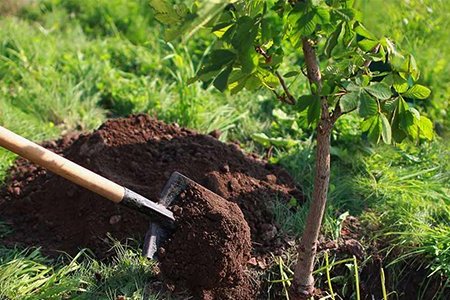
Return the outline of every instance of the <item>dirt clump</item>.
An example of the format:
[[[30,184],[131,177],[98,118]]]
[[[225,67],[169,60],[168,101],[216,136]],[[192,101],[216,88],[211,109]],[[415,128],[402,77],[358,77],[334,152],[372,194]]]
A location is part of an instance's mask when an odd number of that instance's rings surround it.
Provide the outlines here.
[[[191,186],[178,197],[173,208],[176,219],[177,229],[159,251],[160,261],[160,266],[163,276],[169,280],[177,283],[177,288],[188,288],[197,297],[201,299],[233,299],[240,300],[253,299],[253,293],[249,281],[244,272],[246,263],[250,257],[251,245],[250,229],[239,207],[234,203],[228,201],[213,193],[207,191],[199,185]]]

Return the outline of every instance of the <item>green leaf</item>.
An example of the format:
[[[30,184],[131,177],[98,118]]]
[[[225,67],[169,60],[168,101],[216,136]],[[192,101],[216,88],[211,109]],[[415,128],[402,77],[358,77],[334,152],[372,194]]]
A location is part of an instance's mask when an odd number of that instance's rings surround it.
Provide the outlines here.
[[[354,19],[357,13],[358,12],[354,9],[350,8],[344,8],[340,9],[335,9],[334,11],[339,17],[341,19],[347,22],[348,22]]]
[[[219,49],[211,52],[208,58],[208,64],[204,65],[197,73],[197,77],[203,81],[207,81],[216,75],[218,71],[222,70],[225,65],[232,64],[236,58],[236,54],[229,50],[223,49]]]
[[[407,112],[409,109],[409,107],[405,100],[401,97],[400,96],[397,103],[398,105],[397,109],[399,114],[403,114]]]
[[[370,76],[366,75],[363,74],[364,75],[357,76],[355,79],[356,86],[357,84],[359,88],[368,86],[372,78]]]
[[[293,121],[296,119],[290,114],[291,115],[285,114],[287,113],[280,109],[274,109],[272,112],[273,118],[274,116],[277,120],[286,121]]]
[[[327,40],[325,44],[324,51],[325,55],[329,57],[331,56],[332,51],[335,47],[337,45],[338,39],[341,33],[342,29],[342,23],[340,23],[337,27],[336,29],[330,36]]]
[[[421,99],[425,99],[429,97],[431,93],[431,90],[424,86],[419,84],[414,84],[409,90],[404,93],[403,94],[404,97],[410,98]]]
[[[258,75],[262,82],[266,87],[270,89],[274,89],[279,86],[279,80],[277,76],[276,76],[271,72],[267,70],[260,68],[258,68]]]
[[[381,130],[382,128],[381,134],[383,141],[387,144],[391,144],[392,138],[392,131],[391,126],[387,118],[384,114],[380,113],[379,116],[380,116],[381,124]]]
[[[296,207],[298,206],[298,202],[296,198],[295,197],[291,197],[288,203],[288,206],[292,208]]]
[[[397,74],[393,74],[392,76],[393,80],[393,86],[395,90],[399,93],[403,93],[407,91],[409,86],[407,80],[404,79]]]
[[[393,124],[393,128],[402,130],[410,139],[415,140],[419,137],[419,126],[420,116],[416,109],[410,108],[403,98],[399,97],[398,105],[395,117]],[[397,140],[397,138],[393,137]]]
[[[222,12],[225,7],[228,3],[228,0],[218,0],[214,1],[205,1],[199,2],[199,8],[194,12],[183,16],[181,15],[186,14],[186,4],[181,4],[175,5],[176,9],[173,9],[179,17],[179,21],[168,25],[172,25],[165,33],[165,37],[166,41],[170,41],[178,37],[183,36],[184,41],[188,39],[199,30],[205,26],[209,22]],[[154,2],[160,3],[164,0],[155,0]],[[169,12],[170,17],[174,16],[173,12]]]
[[[302,36],[307,36],[311,35],[314,31],[316,27],[316,20],[314,11],[310,11],[305,14],[301,16],[297,22],[297,32]]]
[[[355,34],[352,29],[350,24],[349,23],[345,23],[345,29],[343,37],[343,41],[345,46],[348,47],[351,43],[355,35]]]
[[[256,142],[260,144],[265,147],[270,147],[270,139],[266,134],[262,133],[256,133],[252,134],[252,139]]]
[[[223,66],[230,63],[234,60],[236,59],[236,55],[233,51],[225,49],[216,49],[218,50],[213,50],[210,55],[210,59],[211,65],[217,66],[216,67],[216,69],[220,69]]]
[[[332,80],[324,80],[322,86],[322,90],[321,88],[320,95],[323,96],[329,96],[334,94],[335,92],[336,87],[336,83]]]
[[[340,98],[340,102],[341,110],[344,112],[348,112],[353,110],[357,108],[358,106],[359,97],[359,93],[357,92],[352,92],[344,95]]]
[[[259,77],[254,74],[252,74],[247,80],[245,84],[245,88],[248,90],[255,90],[261,87],[262,83]]]
[[[315,15],[316,16],[315,19],[316,19],[318,24],[328,24],[330,21],[330,13],[326,6],[319,6],[314,9]]]
[[[418,80],[420,76],[420,72],[417,66],[417,64],[413,55],[409,54],[405,60],[401,68],[404,71],[411,75],[414,81],[416,81]]]
[[[273,36],[272,29],[273,20],[270,18],[266,17],[262,19],[261,24],[261,43],[263,44],[271,40],[272,36]]]
[[[233,94],[235,94],[240,91],[245,87],[246,83],[246,82],[250,76],[250,75],[244,73],[240,70],[233,70],[230,75],[228,81],[228,88],[233,96]]]
[[[248,48],[244,53],[240,53],[240,60],[242,67],[242,71],[245,73],[253,73],[258,65],[259,61],[259,58],[258,53],[256,53],[252,48]]]
[[[400,123],[400,128],[404,130],[406,132],[408,127],[414,124],[414,116],[410,111],[410,109],[408,105],[405,101],[404,99],[400,98],[398,104],[398,112]]]
[[[307,113],[307,118],[308,124],[312,124],[313,123],[320,118],[321,108],[320,98],[319,97],[315,97],[317,98],[309,105]]]
[[[301,112],[305,110],[314,102],[319,102],[320,100],[320,98],[318,96],[314,95],[304,95],[300,97],[299,98],[297,101],[296,108],[298,112]]]
[[[164,33],[164,40],[167,41],[171,41],[175,39],[180,36],[180,33],[178,27],[170,27],[172,28],[167,28]]]
[[[406,103],[402,97],[398,97],[400,98],[397,98],[395,103],[398,106],[394,109],[392,123],[391,127],[392,131],[392,136],[395,141],[399,143],[403,141],[406,137],[406,131],[404,131],[401,124],[407,110],[409,110],[407,103]]]
[[[403,117],[402,121],[401,119],[401,124],[403,128],[411,139],[415,140],[419,138],[419,127],[420,119],[416,117],[414,113],[410,111],[407,111]]]
[[[370,51],[376,47],[379,43],[376,41],[371,40],[367,39],[364,39],[360,41],[359,40],[358,44],[361,49],[367,52],[368,51]]]
[[[361,23],[357,22],[354,24],[356,25],[354,29],[354,30],[357,34],[370,40],[376,41],[377,39],[375,35],[371,33],[368,29],[364,27]]]
[[[393,112],[398,105],[398,98],[394,98],[396,99],[391,99],[384,102],[382,106],[383,111],[388,113],[389,114]]]
[[[361,117],[365,117],[373,115],[376,115],[378,111],[378,105],[376,100],[370,96],[367,92],[363,91],[360,94],[359,113]]]
[[[214,26],[211,31],[213,32],[213,34],[219,38],[223,37],[226,32],[233,26],[233,23],[229,22],[223,22],[225,23],[221,23]]]
[[[363,88],[365,90],[375,97],[382,100],[386,100],[390,98],[392,95],[390,87],[386,84],[382,82],[377,82]]]
[[[369,140],[373,142],[374,143],[378,143],[380,139],[380,137],[382,130],[382,126],[381,121],[379,116],[373,116],[372,119],[373,119],[370,129],[369,127],[368,136]]]
[[[173,8],[171,3],[165,0],[150,0],[150,6],[152,7],[155,12],[154,16],[156,20],[157,20],[162,23],[168,25],[174,25],[178,23],[182,20],[181,16],[177,14],[176,10]]]
[[[298,140],[294,140],[289,138],[276,137],[278,138],[270,138],[270,143],[274,145],[274,146],[281,147],[290,148],[298,144],[299,142]]]
[[[272,145],[279,147],[284,147],[289,148],[294,146],[298,144],[300,142],[299,141],[287,138],[280,138],[282,137],[272,138],[268,137],[266,134],[262,133],[256,133],[252,135],[252,139],[265,147],[269,147]]]
[[[367,132],[370,128],[372,124],[374,116],[373,116],[369,118],[364,120],[361,124],[361,131],[363,132]]]
[[[301,73],[297,72],[299,71],[291,71],[283,75],[284,78],[288,78],[296,76]]]
[[[363,121],[361,125],[361,130],[368,133],[368,139],[374,143],[378,143],[382,129],[382,125],[381,122],[379,115],[374,115]]]
[[[226,89],[228,85],[228,80],[233,67],[230,66],[226,68],[216,77],[216,78],[213,82],[214,87],[216,87],[219,91],[224,92]]]
[[[420,116],[419,127],[420,133],[420,137],[426,139],[430,141],[433,139],[433,124],[431,120],[424,116]]]
[[[239,50],[245,52],[249,51],[249,48],[253,48],[253,42],[256,36],[257,31],[255,27],[255,21],[251,18],[247,16],[243,16],[238,19],[236,32],[231,42],[234,48]]]
[[[359,92],[361,89],[362,88],[358,85],[352,82],[349,82],[347,86],[345,87],[347,91],[355,92]]]

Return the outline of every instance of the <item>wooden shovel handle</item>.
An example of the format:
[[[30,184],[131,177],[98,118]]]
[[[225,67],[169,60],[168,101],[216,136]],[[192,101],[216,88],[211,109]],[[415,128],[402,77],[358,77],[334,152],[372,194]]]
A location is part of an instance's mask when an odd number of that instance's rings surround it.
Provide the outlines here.
[[[125,190],[123,187],[87,169],[76,164],[63,157],[52,152],[16,134],[5,128],[0,126],[0,146],[5,148],[63,177],[116,203],[121,202],[124,196]]]

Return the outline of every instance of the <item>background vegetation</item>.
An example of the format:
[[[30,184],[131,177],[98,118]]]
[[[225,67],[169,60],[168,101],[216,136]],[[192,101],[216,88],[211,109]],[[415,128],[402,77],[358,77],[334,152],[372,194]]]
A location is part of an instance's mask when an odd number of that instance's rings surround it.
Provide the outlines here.
[[[38,1],[3,1],[0,9],[0,124],[35,141],[55,138],[68,131],[94,129],[107,118],[138,112],[146,112],[168,122],[174,122],[206,133],[215,129],[220,129],[224,141],[237,140],[249,151],[257,151],[264,155],[271,153],[270,160],[285,166],[310,196],[312,186],[312,152],[311,133],[304,116],[276,102],[272,95],[262,91],[255,98],[253,93],[225,94],[203,89],[200,83],[186,85],[187,80],[193,77],[211,42],[208,34],[191,39],[186,44],[174,45],[161,41],[161,31],[146,0],[42,0]],[[421,82],[433,89],[430,100],[415,103],[420,110],[435,119],[436,137],[435,142],[416,145],[404,144],[394,147],[374,146],[365,141],[355,144],[358,121],[347,118],[339,122],[340,134],[333,136],[333,161],[330,195],[324,231],[327,237],[337,240],[343,217],[347,214],[359,217],[365,229],[363,247],[379,246],[387,258],[383,263],[392,298],[402,293],[400,282],[408,276],[405,270],[424,270],[417,299],[431,299],[427,292],[430,280],[437,279],[441,284],[434,294],[436,299],[444,299],[450,273],[450,165],[448,159],[450,150],[446,138],[450,121],[447,111],[449,103],[449,42],[448,33],[450,14],[447,0],[421,0],[361,1],[356,4],[362,9],[366,25],[380,36],[385,35],[398,42],[397,47],[413,53],[421,69]],[[118,255],[114,262],[100,263],[86,251],[69,261],[51,261],[41,256],[38,250],[6,249],[0,247],[0,299],[44,299],[59,298],[63,294],[71,297],[116,299],[120,294],[135,300],[149,294],[149,283],[153,279],[152,264],[140,258],[134,242],[129,245],[114,245]],[[293,204],[273,207],[285,231],[295,236],[300,236],[305,213],[304,208]],[[288,283],[290,258],[288,252],[276,260],[278,269],[269,275],[273,285],[269,289],[280,290]],[[332,269],[329,282],[345,281],[336,292],[345,299],[355,297],[353,269],[348,267],[347,278],[334,278]],[[1,149],[0,154],[0,174],[3,179],[15,156]],[[294,77],[290,82],[297,95],[306,90],[306,83]],[[289,56],[284,64],[297,64],[302,58]],[[0,222],[0,235],[11,234],[7,226]],[[318,265],[324,285],[327,277]],[[151,295],[156,298],[166,299],[165,295]],[[94,280],[100,275],[104,280]]]

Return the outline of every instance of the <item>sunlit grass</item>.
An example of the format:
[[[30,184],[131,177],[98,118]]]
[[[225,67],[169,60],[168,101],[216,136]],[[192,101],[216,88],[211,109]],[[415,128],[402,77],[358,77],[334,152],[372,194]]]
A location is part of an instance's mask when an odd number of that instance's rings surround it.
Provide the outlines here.
[[[45,258],[38,249],[21,250],[15,249],[0,248],[0,299],[74,299],[109,299],[114,300],[121,296],[130,299],[170,299],[162,292],[153,290],[147,286],[155,277],[154,262],[142,257],[136,245],[132,246],[114,241],[111,250],[115,255],[113,260],[107,263],[101,262],[90,256],[88,251],[84,250],[73,258],[66,257],[63,263]]]

